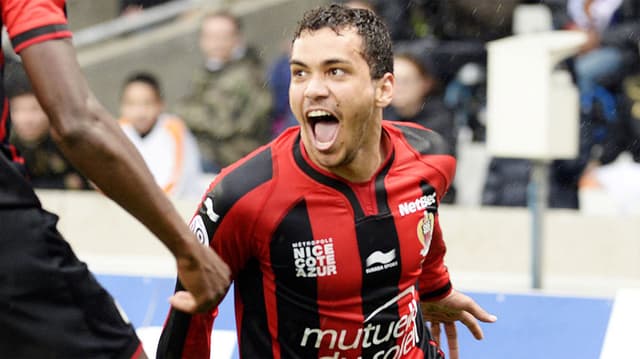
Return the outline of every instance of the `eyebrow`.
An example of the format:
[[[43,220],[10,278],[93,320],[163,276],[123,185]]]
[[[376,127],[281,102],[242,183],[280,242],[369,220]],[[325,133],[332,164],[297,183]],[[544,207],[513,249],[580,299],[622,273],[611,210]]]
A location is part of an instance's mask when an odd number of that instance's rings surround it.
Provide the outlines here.
[[[338,58],[331,58],[333,59],[328,59],[322,62],[322,66],[327,66],[339,64],[349,64],[350,62],[346,60]],[[289,62],[290,66],[291,66],[295,65],[303,67],[309,67],[304,62],[297,60],[293,59]]]

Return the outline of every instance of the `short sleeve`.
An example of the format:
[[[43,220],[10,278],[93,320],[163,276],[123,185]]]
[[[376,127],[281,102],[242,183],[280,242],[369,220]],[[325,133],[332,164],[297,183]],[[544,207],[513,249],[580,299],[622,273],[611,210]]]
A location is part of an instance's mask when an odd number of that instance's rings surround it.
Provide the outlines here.
[[[7,29],[15,52],[18,53],[28,46],[52,39],[67,38],[73,36],[68,28],[65,12],[65,0],[1,0],[2,19]]]

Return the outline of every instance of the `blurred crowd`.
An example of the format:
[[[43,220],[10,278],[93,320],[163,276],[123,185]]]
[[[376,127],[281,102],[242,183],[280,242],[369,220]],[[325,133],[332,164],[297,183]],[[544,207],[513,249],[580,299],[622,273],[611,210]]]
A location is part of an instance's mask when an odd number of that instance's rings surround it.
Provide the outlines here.
[[[549,206],[556,208],[579,208],[579,188],[620,188],[620,157],[625,161],[623,177],[638,176],[637,166],[640,161],[640,2],[631,0],[359,0],[342,2],[349,6],[369,9],[381,15],[388,23],[395,45],[395,86],[393,102],[384,112],[385,120],[416,122],[441,134],[454,152],[466,143],[482,144],[485,140],[487,42],[514,34],[514,12],[520,6],[538,6],[548,10],[552,19],[552,29],[583,31],[588,39],[577,55],[560,64],[570,71],[580,95],[580,150],[577,159],[552,161],[550,168]],[[201,66],[192,70],[190,89],[178,103],[166,109],[159,79],[144,71],[130,75],[121,88],[120,125],[147,161],[159,185],[170,195],[181,197],[202,194],[204,173],[216,173],[297,123],[288,106],[289,43],[283,44],[280,56],[266,63],[245,37],[241,19],[226,11],[215,11],[202,16],[197,42],[202,58]],[[14,127],[13,140],[25,157],[35,186],[43,188],[88,189],[91,185],[65,161],[51,141],[46,120],[34,97],[20,71],[7,70],[11,75],[7,84]],[[524,158],[490,158],[483,183],[480,204],[499,206],[526,206],[532,163]],[[138,12],[167,1],[127,1],[120,2],[122,16]],[[456,190],[454,186],[443,201],[456,204]]]

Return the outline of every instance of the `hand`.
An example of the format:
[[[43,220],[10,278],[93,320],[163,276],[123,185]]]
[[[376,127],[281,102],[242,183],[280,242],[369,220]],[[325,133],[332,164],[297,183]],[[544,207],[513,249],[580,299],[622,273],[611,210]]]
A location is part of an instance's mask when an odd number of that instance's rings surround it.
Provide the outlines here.
[[[194,239],[189,241],[189,250],[185,252],[187,254],[177,257],[178,277],[180,281],[187,291],[177,291],[169,300],[172,306],[176,309],[187,313],[203,312],[207,311],[216,306],[224,295],[230,283],[230,271],[228,267],[215,251],[208,247],[201,244]]]
[[[587,40],[581,47],[579,51],[580,54],[583,54],[593,50],[599,47],[600,47],[601,43],[600,35],[594,30],[584,30],[586,31],[582,31],[587,35]]]
[[[447,339],[450,359],[458,359],[459,355],[455,322],[460,321],[466,326],[477,340],[483,339],[483,334],[477,320],[484,322],[493,323],[498,319],[484,310],[471,298],[454,290],[446,297],[437,302],[421,302],[421,306],[424,320],[430,322],[431,326],[431,332],[435,341],[440,345],[440,324],[443,323]]]

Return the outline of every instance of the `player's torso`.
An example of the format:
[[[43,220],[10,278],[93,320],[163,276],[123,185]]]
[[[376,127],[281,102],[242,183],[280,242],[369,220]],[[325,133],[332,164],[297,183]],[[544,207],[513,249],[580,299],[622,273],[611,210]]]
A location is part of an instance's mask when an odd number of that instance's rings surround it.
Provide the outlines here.
[[[412,155],[396,149],[384,167],[369,184],[351,185],[320,173],[307,163],[299,151],[294,151],[289,163],[280,160],[279,176],[272,193],[279,193],[267,201],[255,230],[257,243],[261,243],[258,258],[267,309],[268,325],[273,341],[277,341],[281,357],[382,358],[422,356],[421,341],[424,337],[416,284],[428,247],[437,207],[435,190],[426,181],[421,163],[412,160]]]

